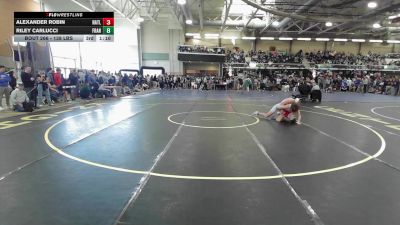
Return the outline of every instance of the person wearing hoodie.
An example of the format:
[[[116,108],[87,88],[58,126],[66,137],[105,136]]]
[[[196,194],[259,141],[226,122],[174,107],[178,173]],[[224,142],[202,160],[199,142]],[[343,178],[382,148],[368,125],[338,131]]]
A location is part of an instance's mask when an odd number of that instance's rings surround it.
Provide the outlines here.
[[[6,73],[5,72],[5,67],[1,65],[0,66],[0,111],[3,110],[2,103],[2,99],[4,94],[6,99],[6,105],[8,105],[4,108],[6,109],[10,108],[10,90],[9,83],[11,80],[10,76]]]
[[[11,103],[13,107],[14,110],[18,112],[32,112],[33,110],[33,105],[30,101],[28,96],[24,89],[24,87],[23,83],[18,83],[17,88],[11,92]]]

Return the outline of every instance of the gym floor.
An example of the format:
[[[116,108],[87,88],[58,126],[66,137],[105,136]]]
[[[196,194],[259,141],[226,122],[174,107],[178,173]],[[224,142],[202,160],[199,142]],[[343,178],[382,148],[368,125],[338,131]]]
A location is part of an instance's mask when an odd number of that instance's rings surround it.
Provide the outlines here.
[[[391,225],[399,223],[400,195],[400,97],[350,93],[324,94],[322,103],[304,103],[302,109],[303,125],[280,124],[272,120],[258,119],[249,115],[254,111],[268,111],[271,106],[290,94],[279,92],[257,92],[213,91],[203,92],[186,90],[156,92],[85,104],[77,107],[65,107],[0,119],[0,225],[128,225],[240,225],[244,224],[299,225],[307,224],[314,225]]]

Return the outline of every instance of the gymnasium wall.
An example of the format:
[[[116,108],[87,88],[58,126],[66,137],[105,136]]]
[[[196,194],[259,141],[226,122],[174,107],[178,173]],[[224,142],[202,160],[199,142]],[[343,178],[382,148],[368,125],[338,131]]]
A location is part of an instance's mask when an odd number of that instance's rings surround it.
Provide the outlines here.
[[[292,53],[296,53],[301,50],[303,50],[303,52],[314,52],[320,50],[324,50],[325,46],[325,42],[307,41],[292,41]],[[289,42],[286,41],[285,45],[289,45]]]
[[[192,70],[200,71],[201,70],[212,71],[216,71],[216,73],[218,73],[219,67],[218,63],[200,63],[193,62],[189,63],[184,63],[184,65],[185,71]]]
[[[332,51],[343,52],[347,54],[357,54],[359,49],[359,43],[349,42],[328,42],[327,45],[327,49],[328,51]]]
[[[0,13],[1,17],[0,22],[1,31],[0,40],[0,64],[8,66],[13,68],[12,53],[10,47],[6,41],[9,40],[12,42],[13,30],[14,25],[13,16],[14,18],[13,11],[40,11],[40,7],[38,3],[37,3],[32,0],[0,0]]]
[[[147,66],[164,67],[167,73],[183,73],[183,66],[182,62],[178,61],[177,56],[177,46],[184,43],[184,34],[182,30],[176,29],[169,29],[169,27],[164,24],[149,21],[142,24],[140,29],[141,37],[142,66]]]

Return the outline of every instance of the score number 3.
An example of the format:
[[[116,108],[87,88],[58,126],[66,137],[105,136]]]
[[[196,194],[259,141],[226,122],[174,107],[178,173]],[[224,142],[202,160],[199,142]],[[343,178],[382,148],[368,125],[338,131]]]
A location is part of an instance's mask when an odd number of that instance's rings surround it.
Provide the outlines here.
[[[114,26],[114,18],[103,18],[103,26]]]

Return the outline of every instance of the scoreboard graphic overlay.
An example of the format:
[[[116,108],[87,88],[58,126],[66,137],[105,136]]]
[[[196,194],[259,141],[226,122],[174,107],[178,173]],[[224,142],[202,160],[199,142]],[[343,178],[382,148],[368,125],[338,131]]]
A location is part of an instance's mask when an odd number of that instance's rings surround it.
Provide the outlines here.
[[[114,42],[114,12],[14,12],[14,41],[17,42]]]

